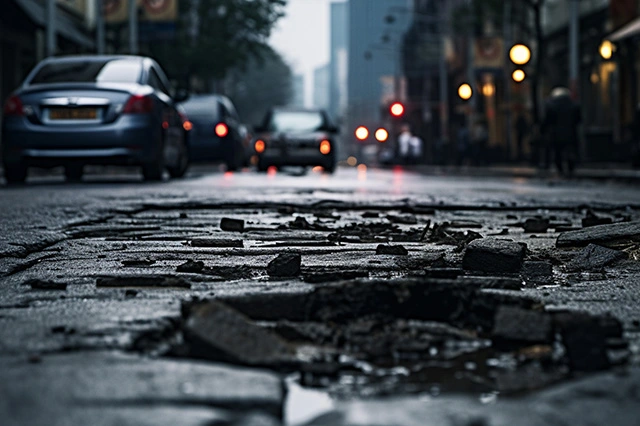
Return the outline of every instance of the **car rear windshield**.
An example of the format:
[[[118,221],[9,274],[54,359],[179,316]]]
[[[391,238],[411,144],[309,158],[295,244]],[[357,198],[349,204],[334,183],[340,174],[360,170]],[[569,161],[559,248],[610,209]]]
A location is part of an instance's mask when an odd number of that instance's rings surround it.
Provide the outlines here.
[[[142,64],[138,61],[118,59],[101,61],[89,60],[68,61],[52,62],[45,65],[34,75],[29,84],[68,83],[79,82],[77,83],[98,82],[131,83],[138,83],[142,69]]]
[[[218,118],[219,114],[219,104],[215,98],[199,97],[195,97],[182,104],[187,114],[191,118],[197,118],[214,120]]]
[[[268,128],[273,131],[316,131],[323,127],[324,123],[324,118],[322,113],[313,111],[275,111],[272,116]]]

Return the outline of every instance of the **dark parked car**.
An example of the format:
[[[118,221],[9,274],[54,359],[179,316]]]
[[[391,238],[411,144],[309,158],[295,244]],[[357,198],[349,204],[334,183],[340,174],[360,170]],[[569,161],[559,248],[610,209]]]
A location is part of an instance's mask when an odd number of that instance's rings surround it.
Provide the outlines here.
[[[271,166],[322,166],[328,173],[334,173],[336,166],[336,150],[335,137],[338,131],[337,127],[332,124],[326,112],[318,109],[307,109],[275,108],[268,111],[262,124],[255,128],[254,149],[258,158],[257,166],[259,171],[265,171]]]
[[[81,179],[85,164],[141,165],[145,180],[161,180],[165,168],[172,177],[183,177],[188,166],[188,151],[182,120],[176,108],[177,102],[187,100],[186,92],[175,95],[165,74],[157,63],[149,58],[137,56],[99,56],[58,57],[45,59],[34,68],[19,88],[5,103],[2,127],[2,149],[5,177],[9,183],[24,182],[29,166],[51,167],[64,165],[66,177],[71,180]]]
[[[182,104],[187,116],[193,127],[190,133],[190,157],[192,161],[209,162],[224,162],[229,170],[234,171],[244,166],[246,162],[246,158],[244,141],[246,132],[243,127],[233,104],[228,98],[220,95],[208,94],[204,95],[194,95],[186,102]]]

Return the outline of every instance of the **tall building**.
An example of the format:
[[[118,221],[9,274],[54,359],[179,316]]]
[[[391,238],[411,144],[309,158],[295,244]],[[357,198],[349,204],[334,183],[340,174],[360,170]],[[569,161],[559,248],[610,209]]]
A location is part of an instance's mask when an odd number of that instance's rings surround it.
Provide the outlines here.
[[[347,106],[348,38],[348,23],[347,19],[348,7],[348,3],[343,1],[331,3],[330,8],[330,52],[329,75],[329,101],[328,110],[334,119],[341,119],[346,111]]]
[[[303,74],[298,74],[293,76],[293,88],[292,86],[293,95],[289,106],[298,107],[305,107],[305,80]]]
[[[329,64],[318,67],[314,70],[313,91],[313,105],[317,108],[327,109],[329,105]]]
[[[402,61],[402,41],[410,21],[412,10],[410,0],[349,0],[348,5],[348,83],[347,94],[348,104],[346,126],[343,127],[343,134],[351,135],[357,126],[362,125],[372,128],[381,125],[383,108],[395,100],[403,100],[405,96],[403,88]]]

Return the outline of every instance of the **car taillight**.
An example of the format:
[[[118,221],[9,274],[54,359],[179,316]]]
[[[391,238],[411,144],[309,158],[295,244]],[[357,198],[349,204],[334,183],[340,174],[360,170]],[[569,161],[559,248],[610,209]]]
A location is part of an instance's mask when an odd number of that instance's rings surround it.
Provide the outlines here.
[[[190,121],[186,120],[188,121],[184,121],[183,126],[184,130],[187,131],[191,131],[193,127],[193,125]]]
[[[257,140],[254,145],[255,151],[258,153],[262,153],[265,151],[266,145],[264,141],[262,140]]]
[[[326,155],[330,153],[331,151],[331,143],[327,140],[323,140],[320,144],[320,145],[319,149],[322,154]]]
[[[20,98],[16,95],[9,97],[4,106],[3,113],[6,116],[12,115],[17,116],[21,116],[25,114],[22,102]]]
[[[123,111],[124,114],[142,114],[149,113],[153,111],[153,101],[150,96],[136,95],[132,95],[124,106]]]
[[[215,126],[215,134],[219,137],[225,137],[228,133],[228,129],[227,125],[223,123],[220,123]]]

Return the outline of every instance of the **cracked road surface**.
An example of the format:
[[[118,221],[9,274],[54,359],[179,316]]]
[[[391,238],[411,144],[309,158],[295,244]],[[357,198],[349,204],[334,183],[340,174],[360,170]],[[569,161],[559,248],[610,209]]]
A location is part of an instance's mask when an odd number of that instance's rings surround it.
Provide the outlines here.
[[[127,171],[108,175],[88,175],[82,184],[65,184],[58,176],[42,176],[22,187],[1,187],[0,284],[0,416],[5,424],[365,425],[586,424],[636,424],[640,403],[640,306],[640,189],[612,183],[421,175],[407,171],[341,169],[333,176],[316,173],[224,173],[201,167],[184,180],[145,185]]]

